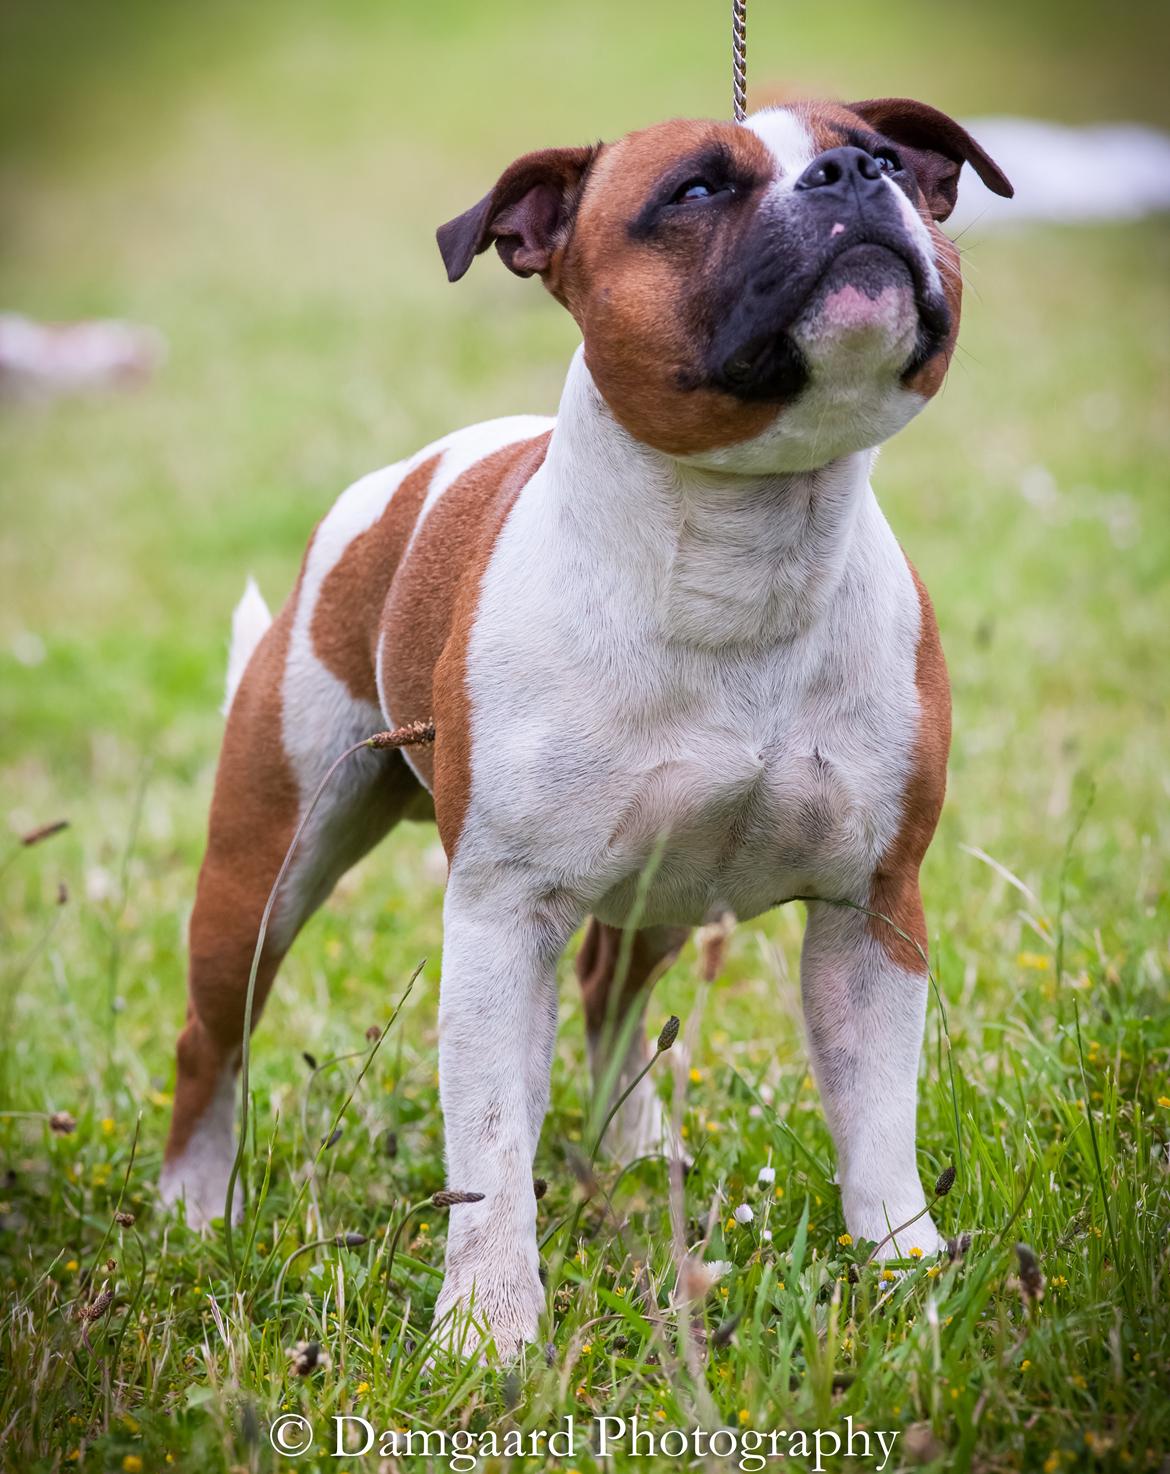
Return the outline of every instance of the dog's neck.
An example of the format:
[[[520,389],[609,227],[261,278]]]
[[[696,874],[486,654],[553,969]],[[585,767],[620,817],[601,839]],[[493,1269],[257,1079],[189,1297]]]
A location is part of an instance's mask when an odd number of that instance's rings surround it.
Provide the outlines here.
[[[584,572],[599,599],[624,608],[667,641],[707,647],[780,642],[793,638],[825,618],[847,568],[859,516],[880,515],[869,487],[872,450],[843,457],[815,471],[746,476],[706,469],[674,459],[634,439],[617,422],[596,387],[579,348],[570,368],[543,471],[541,500],[559,525],[555,546],[572,549],[573,568],[563,570],[569,578]]]

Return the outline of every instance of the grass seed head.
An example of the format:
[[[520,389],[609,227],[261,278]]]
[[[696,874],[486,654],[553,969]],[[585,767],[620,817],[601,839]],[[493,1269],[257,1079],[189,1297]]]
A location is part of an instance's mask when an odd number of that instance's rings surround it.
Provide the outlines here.
[[[957,1262],[962,1260],[970,1248],[972,1241],[971,1233],[964,1233],[946,1241],[946,1251],[948,1258],[951,1262]]]
[[[134,1214],[130,1212],[120,1210],[114,1214],[114,1220],[117,1225],[124,1228],[128,1228],[133,1226],[136,1220]]]
[[[366,745],[376,750],[395,748],[433,743],[435,739],[435,726],[433,721],[415,721],[396,728],[375,734],[368,739]]]
[[[677,1039],[681,1025],[679,1017],[675,1015],[671,1015],[663,1026],[657,1040],[657,1049],[659,1053],[669,1050]]]
[[[718,1277],[717,1273],[696,1254],[689,1254],[684,1260],[679,1270],[677,1282],[677,1297],[680,1303],[685,1304],[702,1301]]]
[[[31,847],[44,841],[68,828],[70,820],[61,819],[43,824],[21,835],[20,844],[25,847]]]
[[[957,1178],[957,1170],[953,1164],[945,1169],[937,1178],[934,1189],[935,1198],[940,1198],[949,1194]]]
[[[59,1111],[52,1114],[49,1119],[49,1125],[52,1132],[58,1135],[70,1135],[76,1130],[76,1119],[67,1111]]]
[[[102,1289],[93,1301],[86,1305],[78,1306],[75,1313],[78,1320],[87,1323],[91,1323],[101,1318],[110,1308],[114,1299],[114,1291],[108,1288],[108,1284],[104,1284]]]
[[[535,1178],[533,1182],[534,1196],[538,1201],[544,1198],[548,1190],[548,1181],[542,1178]]]
[[[327,1352],[315,1341],[303,1341],[287,1352],[291,1371],[299,1377],[306,1377],[319,1370],[328,1370],[332,1362]]]
[[[431,1200],[432,1205],[437,1208],[447,1208],[458,1205],[480,1202],[484,1199],[485,1194],[477,1192],[444,1189],[433,1194]]]
[[[739,1311],[719,1325],[712,1334],[711,1342],[714,1347],[722,1347],[727,1345],[730,1341],[743,1316],[743,1312]]]
[[[1022,1297],[1029,1306],[1037,1304],[1044,1299],[1046,1280],[1039,1261],[1031,1247],[1023,1243],[1017,1243],[1015,1249],[1018,1266],[1018,1285]]]

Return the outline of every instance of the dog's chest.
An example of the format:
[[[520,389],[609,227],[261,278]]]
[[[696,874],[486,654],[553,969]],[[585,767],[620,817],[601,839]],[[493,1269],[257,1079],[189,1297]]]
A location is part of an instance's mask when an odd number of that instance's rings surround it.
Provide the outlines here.
[[[897,832],[919,719],[914,662],[921,614],[905,559],[870,495],[857,510],[805,521],[808,535],[778,538],[774,508],[702,530],[710,546],[675,535],[655,540],[633,519],[588,556],[544,514],[536,494],[521,499],[486,576],[467,667],[473,717],[472,801],[466,844],[498,867],[501,862],[612,924],[624,923],[637,902],[644,922],[700,923],[716,907],[747,917],[796,894],[857,895]]]
[[[639,904],[647,921],[694,923],[722,907],[749,917],[794,894],[848,894],[870,870],[895,829],[905,752],[898,733],[898,715],[876,691],[873,700],[835,700],[825,685],[822,672],[807,684],[777,662],[738,672],[733,694],[717,683],[698,701],[652,731],[635,723],[610,727],[615,739],[597,769],[606,776],[589,808],[610,813],[604,846],[588,869],[596,873],[588,906],[602,919],[619,925]]]

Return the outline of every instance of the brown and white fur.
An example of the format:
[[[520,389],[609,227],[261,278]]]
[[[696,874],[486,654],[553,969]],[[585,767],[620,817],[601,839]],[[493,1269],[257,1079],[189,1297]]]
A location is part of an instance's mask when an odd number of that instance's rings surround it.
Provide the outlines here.
[[[942,804],[950,725],[948,683],[931,603],[880,511],[868,480],[876,446],[903,426],[940,386],[955,340],[961,295],[956,250],[941,232],[964,161],[1001,194],[1011,186],[955,122],[920,103],[889,99],[848,106],[806,103],[758,114],[746,123],[673,121],[595,148],[545,150],[516,161],[482,202],[438,232],[452,280],[493,241],[513,272],[539,275],[583,331],[555,419],[505,418],[460,431],[349,487],[315,531],[290,600],[272,621],[253,587],[236,613],[226,730],[190,935],[189,1005],[161,1191],[200,1226],[223,1213],[246,982],[261,910],[306,799],[341,748],[385,726],[435,718],[434,748],[361,753],[342,770],[304,838],[278,902],[259,976],[257,1012],[296,933],[346,870],[401,819],[434,813],[449,863],[440,1008],[440,1081],[450,1184],[485,1199],[453,1209],[437,1321],[467,1309],[504,1355],[536,1335],[543,1305],[531,1170],[545,1113],[556,1026],[556,960],[588,917],[578,961],[594,1074],[614,1073],[607,1046],[631,1011],[640,1021],[617,1073],[619,1089],[646,1056],[640,1020],[648,989],[695,926],[724,908],[748,919],[791,897],[810,897],[801,981],[811,1054],[836,1148],[846,1224],[855,1238],[877,1239],[925,1207],[915,1159],[916,1081],[926,1001],[925,928],[917,874]],[[642,1083],[621,1115],[620,1150],[635,1155],[663,1144],[654,1088]],[[657,854],[624,987],[612,990],[619,937],[650,856]],[[927,1215],[897,1237],[897,1251],[937,1249],[937,1231]]]

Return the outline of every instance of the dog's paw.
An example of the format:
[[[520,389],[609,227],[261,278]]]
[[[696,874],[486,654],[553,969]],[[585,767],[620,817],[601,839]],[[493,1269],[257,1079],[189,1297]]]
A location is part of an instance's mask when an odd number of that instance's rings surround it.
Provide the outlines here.
[[[437,1350],[462,1360],[476,1359],[483,1363],[495,1359],[505,1362],[517,1359],[526,1344],[536,1342],[545,1305],[544,1290],[538,1274],[531,1272],[529,1266],[480,1266],[470,1276],[465,1268],[455,1275],[449,1267],[434,1310],[434,1339]]]
[[[925,1213],[890,1237],[890,1229],[912,1218],[925,1207],[925,1202],[904,1204],[900,1212],[887,1211],[884,1205],[851,1205],[846,1197],[846,1226],[856,1242],[869,1241],[880,1245],[875,1255],[877,1262],[910,1258],[932,1259],[943,1249],[943,1241],[929,1213]]]
[[[602,1144],[603,1155],[624,1167],[640,1159],[661,1157],[670,1160],[681,1159],[686,1170],[692,1165],[692,1160],[664,1112],[660,1099],[649,1080],[642,1080],[619,1109],[609,1126]]]
[[[182,1202],[187,1226],[196,1231],[206,1231],[216,1220],[223,1220],[232,1159],[198,1160],[180,1157],[173,1162],[164,1164],[159,1183],[159,1192],[162,1202],[169,1207]],[[243,1218],[243,1198],[238,1182],[233,1197],[232,1222],[237,1226]]]

